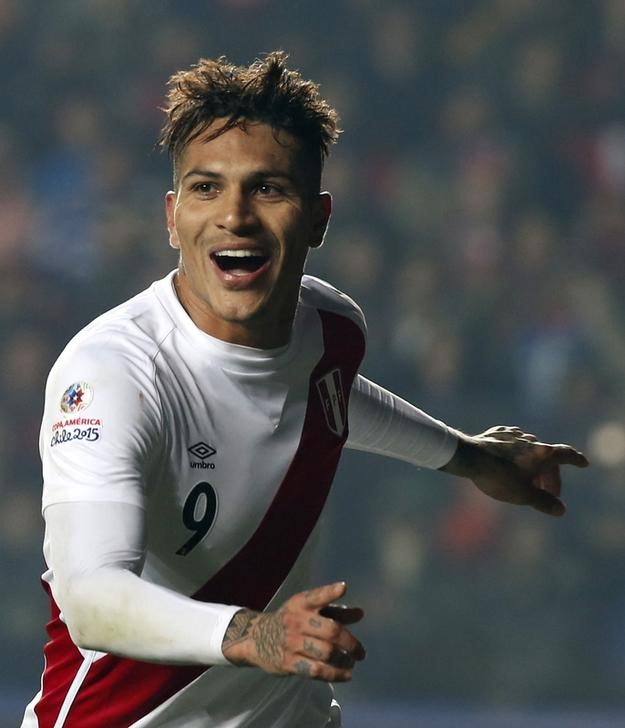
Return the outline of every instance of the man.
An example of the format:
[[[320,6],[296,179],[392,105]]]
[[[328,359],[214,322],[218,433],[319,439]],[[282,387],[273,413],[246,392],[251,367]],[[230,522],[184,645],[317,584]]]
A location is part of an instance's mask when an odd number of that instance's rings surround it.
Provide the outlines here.
[[[499,427],[473,438],[456,432],[357,374],[366,343],[363,315],[354,302],[325,283],[302,274],[308,250],[322,244],[331,211],[331,197],[320,189],[322,162],[338,133],[335,113],[319,96],[317,87],[286,68],[284,56],[276,52],[246,69],[207,59],[172,78],[162,143],[173,157],[174,189],[165,196],[170,244],[181,252],[178,269],[139,295],[95,320],[71,341],[49,374],[40,443],[44,475],[45,585],[53,605],[41,691],[26,709],[23,725],[72,728],[146,726],[306,728],[341,725],[329,682],[349,680],[365,649],[347,627],[362,618],[362,610],[336,604],[347,592],[344,582],[313,587],[308,576],[320,518],[343,444],[468,477],[491,497],[561,515],[559,464],[586,465],[584,455],[565,445],[544,445],[515,428]]]

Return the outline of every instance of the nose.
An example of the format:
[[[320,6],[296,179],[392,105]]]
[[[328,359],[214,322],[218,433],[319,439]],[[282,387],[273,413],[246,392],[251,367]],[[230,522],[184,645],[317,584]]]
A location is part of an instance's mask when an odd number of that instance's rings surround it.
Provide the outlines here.
[[[238,236],[244,236],[248,234],[258,226],[258,218],[255,211],[253,203],[249,196],[243,188],[234,187],[223,191],[219,198],[220,206],[216,221],[217,227],[222,230],[226,231]]]

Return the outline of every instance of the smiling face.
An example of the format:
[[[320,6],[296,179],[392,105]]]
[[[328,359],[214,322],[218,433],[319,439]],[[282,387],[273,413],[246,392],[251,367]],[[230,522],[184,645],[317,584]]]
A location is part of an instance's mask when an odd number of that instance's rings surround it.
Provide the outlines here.
[[[199,328],[222,340],[259,348],[272,348],[288,343],[307,251],[322,244],[331,208],[330,195],[313,191],[308,171],[310,167],[296,139],[283,130],[276,135],[270,126],[262,123],[247,123],[245,130],[235,127],[208,141],[205,134],[191,141],[184,150],[177,168],[177,190],[166,194],[166,207],[170,244],[180,250],[180,263],[175,284],[181,303]],[[208,135],[224,122],[219,120],[207,131]]]

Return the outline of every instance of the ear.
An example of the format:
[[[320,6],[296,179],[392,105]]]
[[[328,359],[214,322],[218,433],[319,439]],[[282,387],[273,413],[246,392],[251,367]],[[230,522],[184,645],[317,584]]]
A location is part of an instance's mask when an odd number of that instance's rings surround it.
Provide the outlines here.
[[[312,241],[308,244],[312,248],[319,248],[323,244],[332,210],[332,198],[330,192],[321,192],[315,201],[313,215],[314,213],[313,232]]]
[[[169,236],[169,245],[175,249],[179,249],[180,245],[176,229],[175,222],[176,193],[170,190],[166,193],[165,202],[167,225]]]

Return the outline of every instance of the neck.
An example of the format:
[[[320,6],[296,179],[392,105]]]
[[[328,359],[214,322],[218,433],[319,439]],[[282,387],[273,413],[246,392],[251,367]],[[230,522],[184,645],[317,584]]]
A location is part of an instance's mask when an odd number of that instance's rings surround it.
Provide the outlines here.
[[[291,315],[278,320],[274,318],[266,323],[256,318],[246,321],[235,321],[217,317],[214,313],[206,310],[189,289],[189,286],[180,272],[176,272],[173,280],[176,293],[179,301],[187,314],[198,328],[211,336],[230,343],[257,349],[273,349],[285,346],[290,342],[293,325],[295,306]]]

